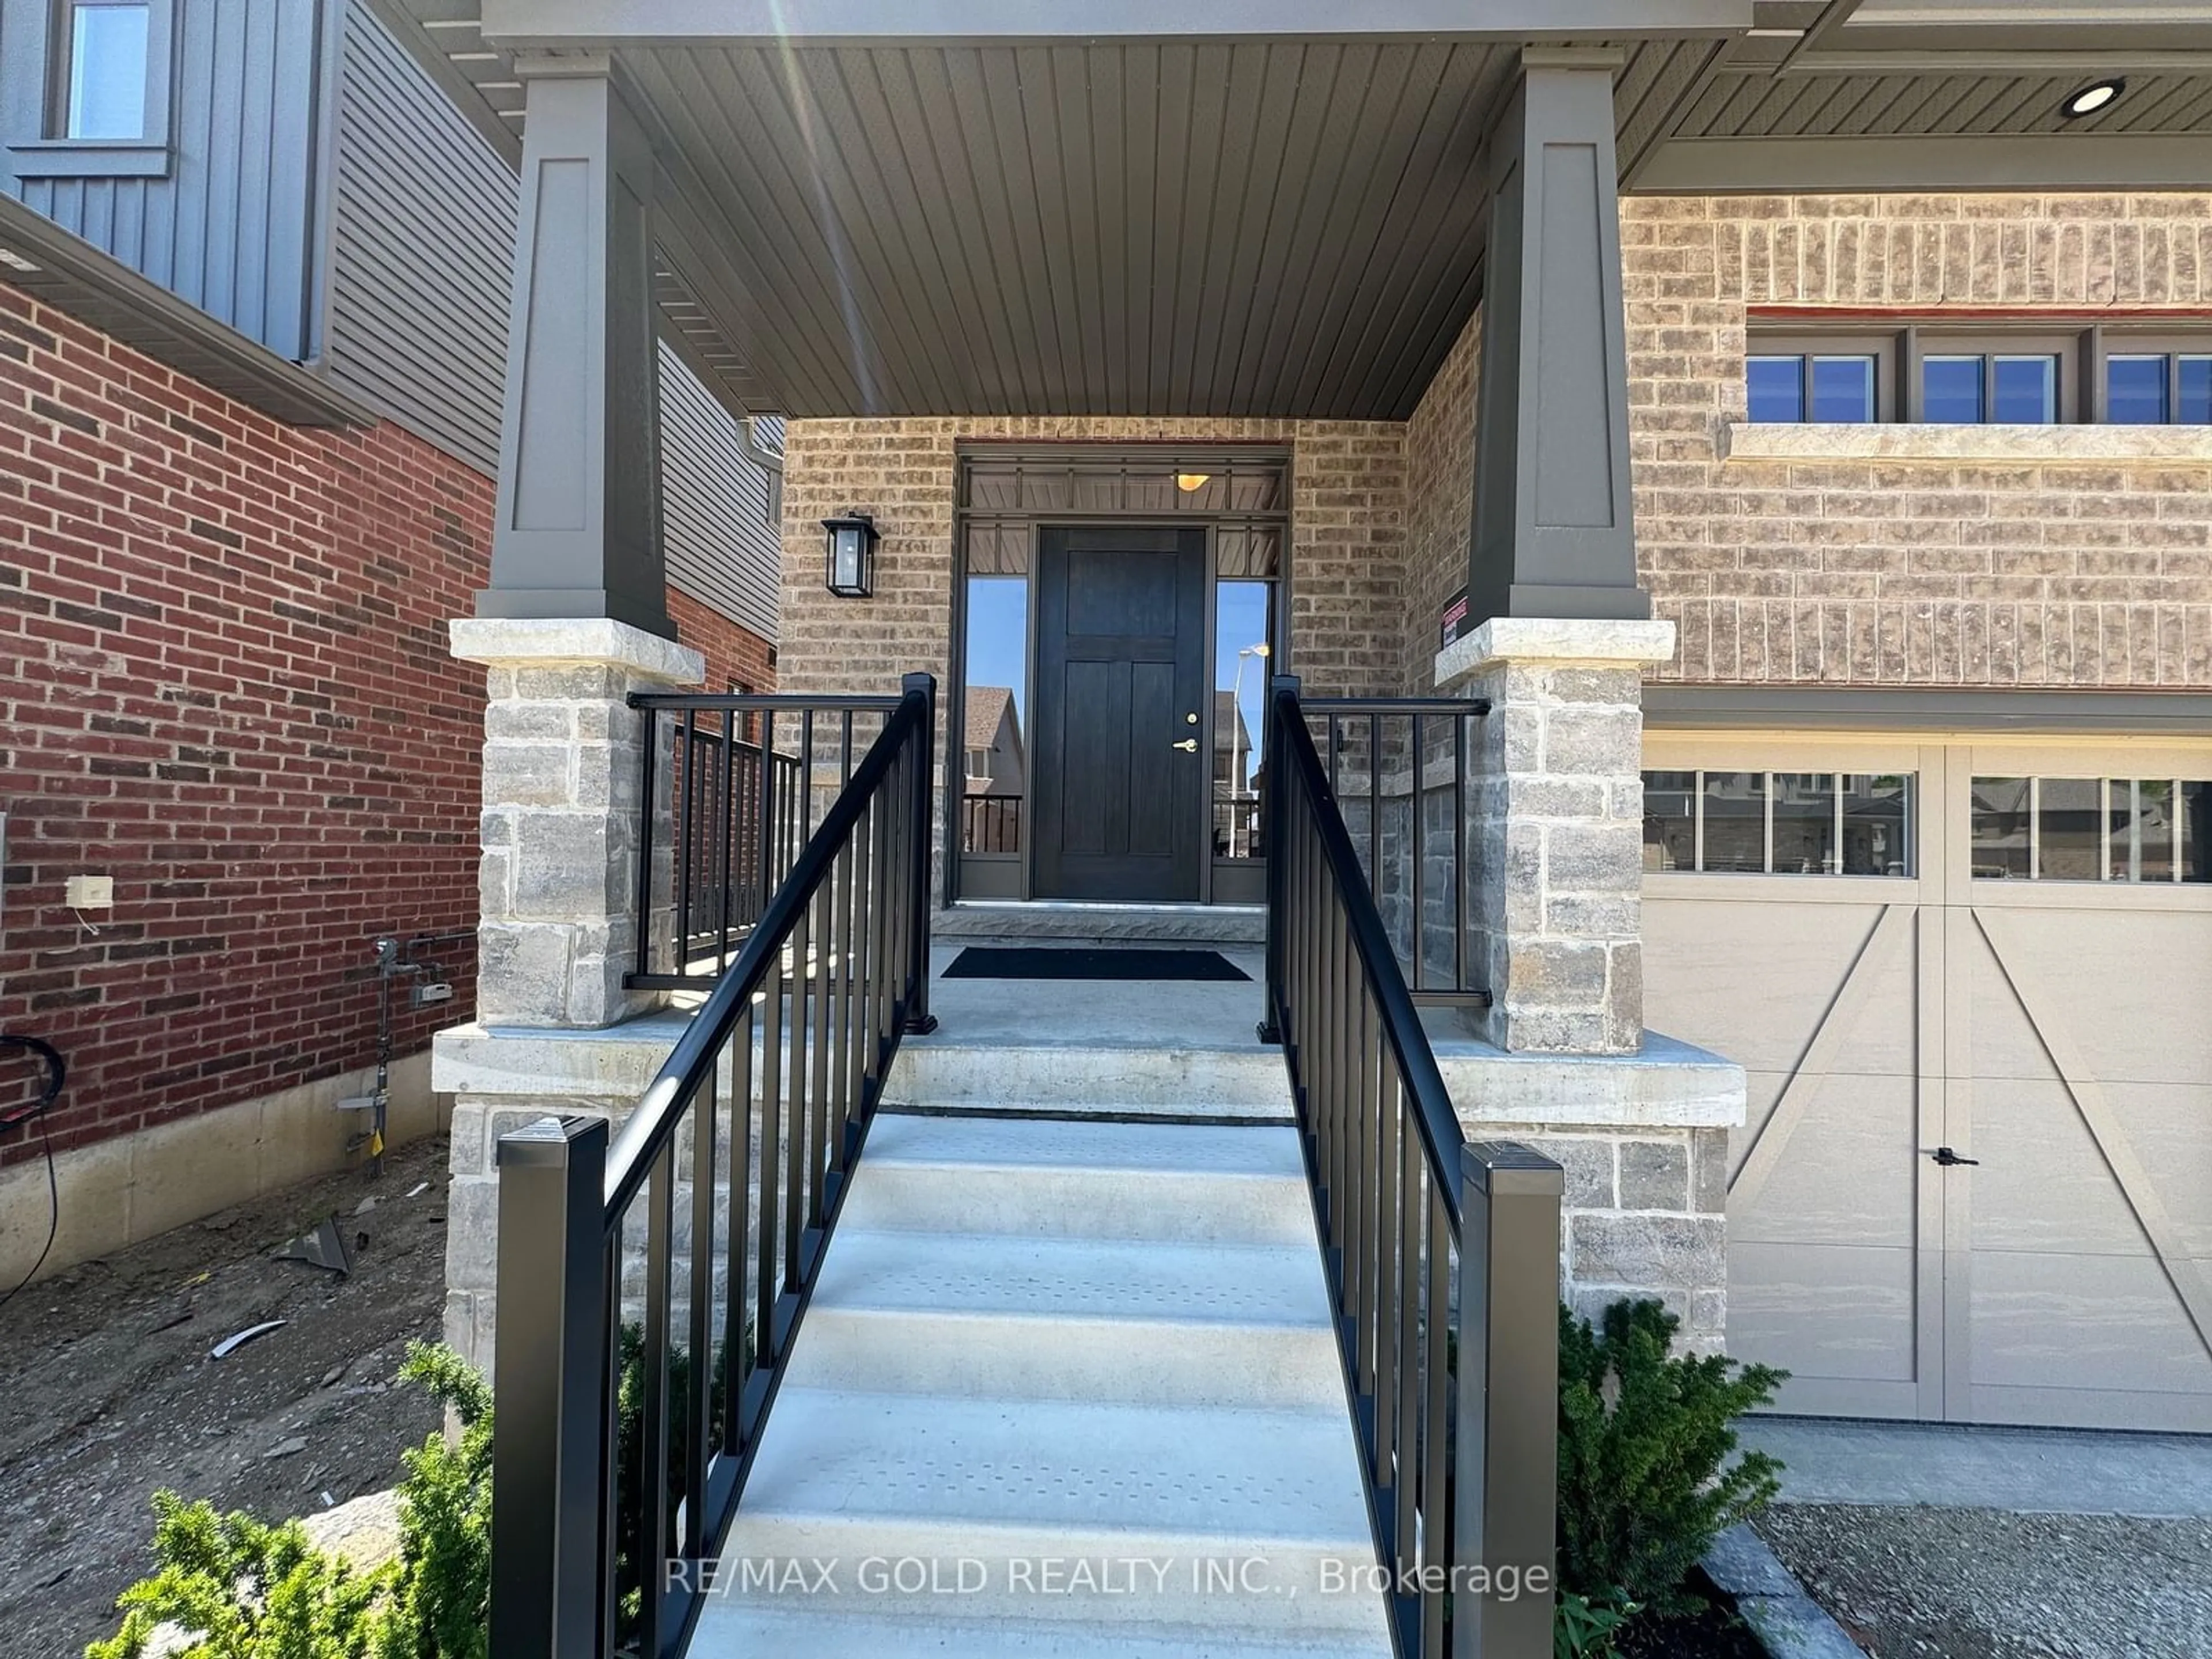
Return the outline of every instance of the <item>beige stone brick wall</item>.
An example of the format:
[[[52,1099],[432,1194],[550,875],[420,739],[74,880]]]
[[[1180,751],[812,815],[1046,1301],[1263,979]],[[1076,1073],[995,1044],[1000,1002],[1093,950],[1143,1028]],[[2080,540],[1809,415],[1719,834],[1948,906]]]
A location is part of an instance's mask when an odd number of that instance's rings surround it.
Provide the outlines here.
[[[2139,453],[1942,460],[1893,457],[1723,460],[1723,430],[1741,417],[1747,307],[1759,305],[1911,309],[2044,306],[2069,319],[2155,307],[2212,307],[2212,197],[2154,195],[1630,198],[1623,226],[1639,562],[1659,615],[1681,625],[1681,653],[1655,677],[1705,682],[2150,687],[2212,686],[2212,465]],[[1316,691],[1427,693],[1443,603],[1463,583],[1472,508],[1479,325],[1471,322],[1406,424],[1201,419],[999,418],[793,422],[787,471],[781,683],[792,690],[872,689],[916,666],[944,673],[950,627],[953,449],[960,441],[1269,441],[1294,448],[1293,663]],[[821,589],[819,518],[846,506],[876,511],[886,535],[875,600],[835,601]]]
[[[1291,663],[1316,693],[1376,696],[1396,691],[1402,626],[1401,583],[1406,507],[1405,428],[1397,423],[1218,419],[968,417],[794,421],[787,429],[779,684],[785,692],[878,690],[916,669],[946,676],[951,635],[956,447],[963,442],[1262,442],[1289,446],[1292,454]],[[873,513],[882,536],[874,597],[866,602],[836,599],[823,587],[823,517],[849,507]]]
[[[2129,454],[2124,433],[2099,434],[2094,455],[1944,461],[1886,456],[1723,461],[1723,428],[1743,417],[1747,307],[1941,308],[1963,319],[1977,307],[2045,307],[2069,318],[2212,301],[2212,198],[2197,195],[1638,198],[1623,204],[1623,234],[1639,560],[1660,614],[1681,624],[1680,654],[1661,676],[1692,681],[2109,687],[2201,687],[2212,683],[2212,466]]]
[[[1467,579],[1474,497],[1475,403],[1479,382],[1480,311],[1455,343],[1405,428],[1408,515],[1404,583],[1407,599],[1400,689],[1404,696],[1429,696],[1435,691],[1434,667],[1443,610]]]

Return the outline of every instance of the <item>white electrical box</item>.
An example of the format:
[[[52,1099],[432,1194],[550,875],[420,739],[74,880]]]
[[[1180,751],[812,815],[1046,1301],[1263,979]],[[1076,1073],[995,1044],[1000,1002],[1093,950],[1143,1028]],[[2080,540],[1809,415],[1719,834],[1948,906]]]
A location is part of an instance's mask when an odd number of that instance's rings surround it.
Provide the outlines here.
[[[66,884],[66,902],[70,908],[81,910],[107,909],[113,906],[113,878],[106,876],[80,875],[68,878]]]

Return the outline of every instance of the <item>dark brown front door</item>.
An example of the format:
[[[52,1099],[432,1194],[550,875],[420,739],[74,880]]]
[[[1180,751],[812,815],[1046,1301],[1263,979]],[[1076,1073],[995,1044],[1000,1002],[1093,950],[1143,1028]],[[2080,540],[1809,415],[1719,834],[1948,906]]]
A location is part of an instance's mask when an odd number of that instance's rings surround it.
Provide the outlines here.
[[[1040,897],[1188,902],[1199,900],[1211,733],[1204,722],[1205,533],[1201,529],[1046,529],[1041,538],[1036,683],[1034,890]]]

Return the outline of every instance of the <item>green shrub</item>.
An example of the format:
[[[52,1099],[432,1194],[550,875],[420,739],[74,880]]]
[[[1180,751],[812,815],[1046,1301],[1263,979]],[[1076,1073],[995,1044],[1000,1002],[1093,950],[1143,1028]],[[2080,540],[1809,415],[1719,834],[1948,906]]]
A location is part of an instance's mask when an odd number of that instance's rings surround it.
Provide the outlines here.
[[[118,1636],[88,1648],[88,1659],[143,1659],[158,1626],[170,1621],[199,1635],[201,1640],[182,1651],[185,1659],[383,1659],[377,1646],[398,1574],[392,1566],[362,1575],[313,1548],[297,1522],[271,1528],[241,1512],[223,1516],[205,1502],[189,1504],[166,1490],[155,1494],[156,1573],[126,1589],[118,1602],[126,1616]]]
[[[1594,1598],[1564,1591],[1556,1603],[1554,1626],[1554,1659],[1607,1659],[1613,1653],[1614,1637],[1641,1610],[1638,1604],[1619,1596]]]
[[[155,1494],[156,1571],[119,1597],[125,1621],[116,1637],[88,1648],[88,1659],[143,1659],[156,1626],[169,1622],[198,1637],[179,1659],[488,1659],[487,1613],[489,1580],[491,1395],[482,1376],[450,1350],[415,1342],[398,1375],[431,1389],[459,1419],[463,1431],[454,1446],[435,1433],[401,1458],[405,1473],[398,1491],[401,1547],[397,1559],[364,1574],[313,1547],[297,1521],[272,1528],[242,1512],[222,1516],[206,1502],[190,1504],[168,1491]]]
[[[1731,1425],[1746,1410],[1768,1403],[1787,1372],[1716,1356],[1668,1356],[1679,1322],[1656,1300],[1617,1302],[1604,1311],[1602,1335],[1561,1308],[1559,1473],[1559,1582],[1562,1589],[1600,1606],[1632,1600],[1664,1618],[1695,1607],[1683,1584],[1722,1530],[1763,1510],[1778,1491],[1778,1462],[1757,1451],[1728,1462],[1738,1443]]]

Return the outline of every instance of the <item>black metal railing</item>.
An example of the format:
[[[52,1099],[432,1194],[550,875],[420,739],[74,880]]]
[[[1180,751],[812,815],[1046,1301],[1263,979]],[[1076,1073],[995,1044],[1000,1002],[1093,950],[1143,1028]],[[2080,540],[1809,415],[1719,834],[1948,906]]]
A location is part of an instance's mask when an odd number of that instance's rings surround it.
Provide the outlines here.
[[[1281,1041],[1297,1113],[1381,1559],[1390,1577],[1394,1635],[1401,1656],[1434,1659],[1455,1651],[1515,1656],[1549,1651],[1554,1514],[1560,1168],[1517,1146],[1466,1143],[1432,1048],[1312,736],[1292,678],[1275,681],[1269,726],[1269,919],[1267,1035]],[[1474,1646],[1454,1647],[1452,1624],[1474,1620]]]
[[[961,803],[961,851],[969,854],[1019,853],[1022,849],[1023,796],[1019,794],[971,793],[963,795]]]
[[[611,1145],[601,1118],[546,1118],[500,1139],[491,1653],[543,1659],[670,1659],[683,1652],[709,1582],[702,1571],[738,1504],[841,1204],[902,1034],[931,1029],[927,998],[934,682],[913,675],[721,977]]]
[[[853,777],[857,762],[900,701],[889,696],[797,696],[702,693],[633,693],[629,704],[643,714],[639,806],[638,930],[628,984],[634,988],[705,990],[727,966],[808,842],[827,801]]]
[[[1486,1006],[1489,994],[1469,960],[1468,900],[1473,886],[1468,828],[1471,735],[1491,706],[1486,700],[1457,698],[1359,699],[1301,698],[1300,706],[1353,848],[1416,1002],[1424,1006]]]

